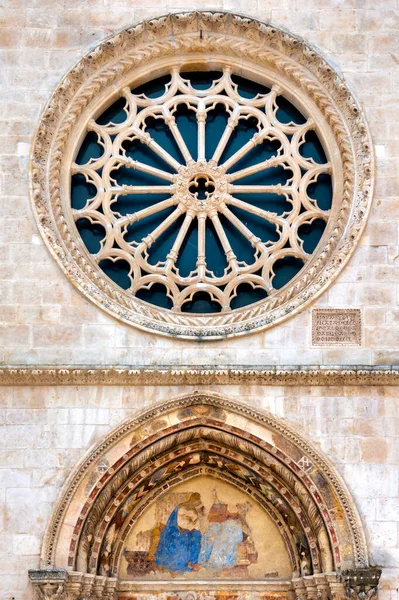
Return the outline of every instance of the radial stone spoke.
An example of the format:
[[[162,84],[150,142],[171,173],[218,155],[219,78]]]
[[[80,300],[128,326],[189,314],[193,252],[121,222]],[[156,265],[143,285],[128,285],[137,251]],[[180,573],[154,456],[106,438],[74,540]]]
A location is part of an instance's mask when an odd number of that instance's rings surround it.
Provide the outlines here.
[[[244,210],[264,219],[274,224],[277,223],[282,226],[286,226],[285,220],[277,215],[277,213],[267,211],[252,205],[246,202],[233,197],[229,198],[229,204],[230,204],[240,209]]]
[[[238,171],[237,171],[230,175],[228,175],[228,180],[231,182],[235,181],[239,179],[244,178],[262,171],[275,166],[284,162],[284,157],[273,157],[269,159],[262,162]]]
[[[117,193],[120,195],[151,194],[173,194],[175,190],[174,186],[141,186],[125,185],[120,186],[115,186],[110,188],[109,191]]]
[[[198,220],[198,249],[197,262],[198,274],[201,280],[205,277],[206,265],[206,221],[207,217],[205,213],[200,213],[197,218]]]
[[[226,171],[230,169],[233,165],[241,159],[253,148],[257,145],[261,143],[267,132],[264,129],[262,133],[255,133],[253,137],[243,146],[226,161],[222,165]]]
[[[184,158],[187,164],[193,162],[193,159],[180,132],[176,123],[175,119],[168,110],[165,120],[178,146],[180,151]]]
[[[236,108],[233,113],[233,114],[228,120],[227,125],[212,157],[212,161],[218,163],[234,129],[237,125],[238,121],[239,108]]]
[[[172,206],[176,203],[173,197],[141,210],[134,213],[129,214],[116,220],[114,225],[122,227],[122,226],[136,222],[154,214],[155,214]]]
[[[174,181],[174,175],[162,170],[132,159],[133,158],[121,158],[121,162],[125,163],[127,168],[131,168],[135,170],[138,170],[147,174],[172,182]]]
[[[281,184],[275,185],[264,185],[266,186],[258,185],[236,185],[232,184],[230,187],[230,193],[246,193],[250,194],[267,193],[273,193],[277,194],[288,193],[292,192],[292,186],[282,186]]]
[[[177,237],[173,245],[166,258],[167,258],[166,268],[167,270],[171,268],[173,264],[175,264],[179,255],[180,248],[186,236],[193,219],[193,215],[190,213],[186,213],[186,215]]]
[[[147,133],[143,133],[139,128],[133,127],[132,130],[134,134],[140,141],[146,145],[155,153],[159,156],[169,164],[170,164],[177,172],[182,165],[175,159],[165,150]]]
[[[225,206],[222,212],[226,217],[254,247],[258,247],[262,246],[263,251],[267,249],[261,242],[260,238],[255,235],[240,219],[229,210],[227,206]]]
[[[198,156],[197,161],[205,160],[205,146],[206,126],[205,128],[206,122],[206,111],[201,104],[196,114],[197,122],[197,126],[198,132],[197,130],[198,140]]]
[[[215,228],[217,234],[221,243],[226,256],[227,262],[234,268],[238,271],[238,264],[237,266],[236,256],[233,251],[230,244],[223,227],[217,214],[215,214],[210,217]]]
[[[142,251],[143,247],[148,249],[156,240],[163,232],[167,230],[185,210],[184,206],[179,205],[164,221],[142,240],[141,244],[137,247],[136,252]]]

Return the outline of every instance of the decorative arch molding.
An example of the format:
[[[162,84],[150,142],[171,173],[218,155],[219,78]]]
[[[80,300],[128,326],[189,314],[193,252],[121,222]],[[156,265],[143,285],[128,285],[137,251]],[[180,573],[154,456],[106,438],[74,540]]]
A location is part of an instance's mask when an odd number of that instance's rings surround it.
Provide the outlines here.
[[[29,573],[41,599],[136,598],[142,600],[167,598],[248,598],[261,599],[277,597],[291,599],[322,598],[326,600],[345,595],[345,587],[372,595],[377,588],[380,571],[370,568],[362,525],[355,505],[342,479],[326,458],[296,431],[269,413],[261,412],[216,393],[195,393],[177,398],[143,411],[119,425],[91,450],[71,474],[62,491],[44,538],[41,560],[43,568]],[[225,577],[196,580],[192,577],[126,577],[121,568],[133,529],[152,507],[171,494],[182,499],[181,486],[196,486],[202,491],[205,482],[210,480],[217,486],[222,485],[248,498],[248,504],[264,512],[263,528],[268,522],[284,548],[290,575],[281,578],[270,572],[264,577]]]

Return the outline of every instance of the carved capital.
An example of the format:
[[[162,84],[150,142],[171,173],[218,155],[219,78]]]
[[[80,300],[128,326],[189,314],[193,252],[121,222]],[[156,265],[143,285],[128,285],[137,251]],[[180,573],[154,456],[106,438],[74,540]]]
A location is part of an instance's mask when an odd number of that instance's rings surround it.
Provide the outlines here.
[[[316,583],[314,576],[304,576],[303,580],[306,590],[307,599],[310,600],[318,600],[318,591]]]
[[[68,575],[68,579],[65,585],[65,600],[76,600],[81,598],[82,587],[83,573],[75,572],[69,572]]]
[[[303,578],[296,578],[292,580],[292,584],[294,589],[295,596],[295,600],[307,600],[308,596],[307,595],[307,589],[304,582]]]
[[[65,589],[68,574],[65,569],[54,569],[50,567],[45,569],[29,570],[29,577],[34,587],[35,593],[37,600],[66,600]]]
[[[329,597],[332,600],[346,600],[345,589],[342,581],[340,576],[336,573],[330,573],[325,575],[327,581],[329,593]]]
[[[344,571],[341,577],[347,598],[351,598],[354,600],[371,600],[377,593],[377,589],[381,574],[381,568],[370,567],[368,568]]]
[[[49,567],[45,569],[29,570],[29,577],[35,589],[36,600],[115,600],[118,579],[78,572],[69,572],[64,569],[54,569]]]

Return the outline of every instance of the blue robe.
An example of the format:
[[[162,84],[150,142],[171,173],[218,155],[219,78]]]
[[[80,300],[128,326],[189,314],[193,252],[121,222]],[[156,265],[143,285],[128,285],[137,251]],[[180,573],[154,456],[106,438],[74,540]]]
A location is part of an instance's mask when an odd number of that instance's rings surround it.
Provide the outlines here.
[[[192,571],[191,567],[189,567],[189,563],[193,564],[197,564],[201,543],[201,532],[195,529],[190,531],[186,530],[181,531],[178,527],[177,520],[179,506],[177,506],[170,515],[165,527],[161,533],[157,551],[155,555],[155,563],[167,570],[173,572],[181,572]]]

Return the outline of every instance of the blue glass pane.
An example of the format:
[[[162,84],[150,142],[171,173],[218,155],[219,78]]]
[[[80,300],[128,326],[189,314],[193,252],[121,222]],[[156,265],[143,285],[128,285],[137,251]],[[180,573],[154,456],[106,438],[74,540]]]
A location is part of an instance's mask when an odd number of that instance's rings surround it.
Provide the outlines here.
[[[312,158],[317,163],[323,164],[327,162],[327,159],[322,146],[315,132],[314,131],[310,131],[306,133],[305,139],[305,143],[300,146],[299,150],[301,155],[305,158]]]
[[[205,90],[211,87],[212,83],[222,77],[223,73],[218,71],[201,71],[197,72],[180,72],[183,79],[189,80],[192,86],[193,87],[198,90]]]
[[[193,159],[197,161],[197,121],[195,112],[193,110],[189,110],[186,105],[180,105],[174,114],[178,128],[189,151]]]
[[[186,312],[195,313],[216,313],[221,311],[221,307],[218,302],[212,301],[208,293],[204,292],[197,292],[194,296],[192,301],[187,302],[183,305],[182,310]]]
[[[75,161],[78,165],[82,165],[88,163],[90,158],[97,159],[101,157],[103,153],[103,148],[98,142],[98,137],[96,133],[90,131],[86,136],[80,148]]]
[[[258,288],[254,288],[249,284],[240,284],[237,289],[237,296],[235,296],[231,302],[231,308],[233,309],[245,307],[249,304],[262,300],[267,297],[267,293],[264,289]]]
[[[316,200],[318,207],[322,210],[329,210],[332,205],[332,200],[333,194],[331,176],[327,174],[320,174],[316,182],[310,184],[307,188],[307,193],[310,198]]]
[[[92,184],[88,182],[83,174],[77,174],[72,176],[71,195],[71,205],[73,209],[79,210],[83,208],[86,204],[88,200],[94,198],[97,192],[96,187]]]
[[[206,239],[206,256],[207,268],[213,272],[217,277],[221,277],[224,273],[224,271],[228,266],[225,254],[223,248],[212,223],[208,218],[207,222]]]
[[[109,278],[113,280],[117,285],[126,290],[130,288],[131,284],[128,274],[130,270],[130,266],[125,260],[121,260],[114,261],[108,259],[100,261],[99,266]]]
[[[143,94],[150,98],[156,98],[161,96],[165,93],[166,85],[170,83],[171,79],[170,75],[165,75],[132,89],[132,91],[135,95],[139,95]]]
[[[304,266],[302,260],[291,256],[284,257],[286,258],[278,260],[274,263],[273,270],[275,274],[272,281],[273,287],[276,289],[280,289],[294,277]]]
[[[303,245],[304,251],[310,254],[314,251],[317,245],[321,238],[326,226],[326,222],[321,219],[315,219],[311,224],[307,224],[301,225],[298,229],[298,234],[299,238],[303,240]]]
[[[283,124],[294,123],[299,125],[305,123],[306,119],[294,105],[287,100],[282,96],[278,96],[276,99],[276,103],[278,107],[276,114],[277,119]]]
[[[142,288],[135,294],[140,299],[160,307],[170,309],[173,305],[171,300],[166,294],[167,291],[164,285],[154,283],[150,289],[146,289]]]
[[[101,248],[100,242],[105,238],[105,231],[103,227],[98,224],[93,224],[87,219],[83,218],[76,221],[76,226],[81,236],[84,243],[91,254],[97,254]]]
[[[258,95],[267,95],[271,89],[257,82],[254,82],[234,74],[231,77],[232,81],[238,85],[238,92],[242,97],[247,98],[253,98]]]
[[[224,105],[218,104],[214,109],[209,111],[207,116],[206,123],[205,150],[205,155],[207,160],[211,159],[226,127],[229,117]]]
[[[126,120],[127,114],[124,109],[126,106],[126,98],[120,98],[104,111],[96,120],[99,125],[108,125],[111,123],[117,124],[122,123]]]

